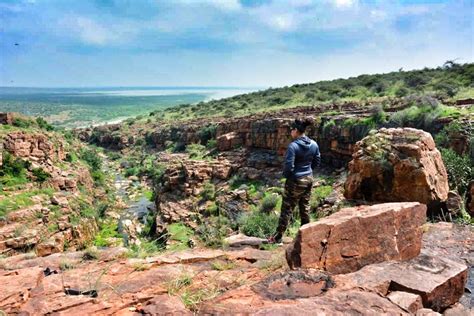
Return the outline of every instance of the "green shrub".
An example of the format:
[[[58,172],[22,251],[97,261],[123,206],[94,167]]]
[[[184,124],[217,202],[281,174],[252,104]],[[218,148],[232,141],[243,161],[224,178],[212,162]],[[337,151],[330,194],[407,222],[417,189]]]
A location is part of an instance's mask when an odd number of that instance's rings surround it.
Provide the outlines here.
[[[108,220],[110,221],[105,221],[100,224],[100,229],[97,235],[95,236],[94,240],[94,244],[95,246],[102,247],[111,246],[109,239],[112,238],[119,238],[123,237],[118,233],[118,227],[117,222],[113,220]]]
[[[4,216],[10,212],[25,207],[33,205],[35,203],[31,200],[31,196],[32,196],[37,192],[25,192],[23,193],[18,194],[11,196],[7,196],[0,200],[0,216]]]
[[[77,161],[78,159],[77,155],[73,152],[70,152],[66,154],[65,160],[68,162],[73,163]]]
[[[13,120],[12,125],[21,128],[29,128],[33,123],[31,120],[17,117],[15,118],[13,118]]]
[[[205,219],[204,222],[199,225],[196,231],[196,234],[203,243],[208,247],[220,247],[223,243],[223,239],[229,235],[233,231],[230,227],[230,223],[229,219],[223,216],[212,216]]]
[[[198,144],[190,144],[186,146],[186,151],[191,159],[196,159],[198,160],[203,159],[206,154],[206,148],[204,145]]]
[[[384,111],[382,105],[378,104],[376,105],[374,105],[371,109],[371,117],[375,124],[377,125],[385,123],[387,119],[387,115]]]
[[[163,244],[157,241],[153,240],[141,240],[140,246],[135,244],[131,245],[127,253],[127,256],[133,258],[144,258],[152,256],[164,250]]]
[[[218,205],[214,202],[212,202],[206,209],[207,213],[212,216],[218,216],[219,214],[219,209]]]
[[[93,171],[98,170],[100,170],[102,166],[102,160],[99,156],[97,152],[95,150],[87,149],[83,149],[81,152],[81,159],[85,161],[90,167]]]
[[[324,123],[322,129],[323,127],[323,133],[325,134],[329,133],[329,132],[332,128],[332,127],[336,125],[336,124],[335,120],[331,119],[333,120],[329,120]]]
[[[88,206],[84,207],[82,206],[80,210],[80,213],[81,217],[88,218],[97,218],[98,216],[97,210],[92,207],[93,206]]]
[[[140,168],[136,166],[132,167],[130,167],[126,169],[124,174],[126,178],[127,177],[134,176],[138,176],[140,172]]]
[[[445,164],[448,174],[448,178],[451,189],[457,189],[461,195],[465,193],[470,182],[474,177],[474,167],[471,162],[468,156],[461,156],[452,150],[444,148],[440,148],[440,150],[444,164]]]
[[[91,172],[91,175],[96,185],[104,185],[105,183],[105,174],[100,170],[95,170]]]
[[[167,226],[169,236],[168,239],[170,242],[169,250],[183,250],[189,248],[189,243],[192,236],[194,235],[192,230],[188,227],[183,224],[179,223],[174,223]]]
[[[14,156],[7,152],[3,152],[3,160],[2,165],[0,168],[0,175],[1,179],[0,180],[2,184],[6,186],[10,186],[27,183],[28,181],[26,177],[26,172],[30,165],[30,163],[19,158],[15,158]]]
[[[32,173],[35,178],[35,180],[36,182],[43,183],[51,177],[51,175],[47,172],[45,171],[41,168],[36,168],[32,170]]]
[[[269,194],[265,194],[261,202],[260,201],[259,210],[260,212],[269,213],[273,211],[281,201],[281,196],[277,194],[271,193]]]
[[[150,178],[155,186],[159,184],[160,183],[165,172],[166,168],[163,164],[155,163],[153,162],[150,167],[146,167],[148,168],[144,171],[144,174]]]
[[[401,87],[397,89],[395,93],[395,96],[401,98],[399,97],[403,97],[407,96],[410,91],[405,87]]]
[[[207,143],[206,148],[208,149],[212,149],[217,148],[217,140],[215,139],[210,139]]]
[[[36,122],[40,128],[44,129],[48,131],[53,131],[54,129],[55,128],[51,125],[45,120],[41,117],[37,117],[36,120]]]
[[[122,158],[122,156],[119,152],[113,151],[109,151],[107,152],[107,156],[108,156],[110,160],[115,161],[116,161]]]
[[[205,146],[207,146],[209,141],[216,138],[217,125],[211,124],[202,128],[198,131],[198,135],[200,139],[201,144]]]
[[[215,195],[216,193],[215,189],[215,185],[209,182],[205,182],[203,186],[203,189],[201,193],[201,196],[203,200],[207,200],[211,201],[215,199]]]
[[[278,223],[278,216],[273,213],[264,213],[255,210],[247,214],[242,215],[239,221],[239,225],[241,232],[248,236],[253,236],[261,238],[266,238],[274,234],[276,230]]]

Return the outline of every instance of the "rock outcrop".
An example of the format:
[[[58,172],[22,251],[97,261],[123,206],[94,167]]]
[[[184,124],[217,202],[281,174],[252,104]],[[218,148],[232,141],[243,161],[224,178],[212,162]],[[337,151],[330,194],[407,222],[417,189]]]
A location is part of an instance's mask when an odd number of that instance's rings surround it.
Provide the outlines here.
[[[12,125],[13,124],[13,120],[15,116],[15,114],[11,112],[1,112],[0,115],[0,124],[8,125]]]
[[[420,130],[410,128],[382,129],[366,137],[357,144],[353,159],[349,164],[349,174],[345,186],[345,196],[349,199],[363,199],[369,201],[383,202],[416,201],[427,205],[430,212],[436,213],[447,199],[449,190],[447,174],[443,161],[430,134]]]
[[[8,134],[3,141],[4,150],[6,150],[16,157],[27,158],[27,157],[33,161],[62,160],[65,158],[64,146],[60,141],[55,144],[49,141],[47,136],[43,134],[20,132],[13,132]]]
[[[37,129],[31,126],[31,130],[26,130],[3,133],[0,137],[0,147],[3,153],[8,153],[12,157],[11,161],[21,160],[23,166],[21,171],[30,182],[23,185],[15,186],[5,186],[0,199],[6,206],[2,207],[0,221],[0,255],[12,255],[27,251],[35,251],[38,256],[45,256],[55,253],[64,251],[66,246],[70,249],[80,248],[84,246],[93,238],[98,229],[95,218],[84,218],[81,213],[81,208],[92,207],[93,196],[96,192],[91,174],[87,166],[81,163],[66,161],[66,152],[78,149],[65,141],[61,134]],[[80,188],[84,193],[89,196],[81,196]],[[45,177],[39,181],[37,177]]]
[[[223,183],[228,180],[236,166],[226,159],[222,158],[207,161],[195,160],[190,159],[183,155],[178,154],[162,158],[167,160],[167,167],[162,179],[162,183],[157,189],[157,197],[155,201],[157,213],[156,219],[157,233],[159,236],[165,224],[182,222],[193,228],[197,227],[196,219],[199,217],[200,209],[205,210],[205,199],[202,195],[206,185],[211,187],[211,191],[215,192],[215,185],[219,183]]]
[[[334,273],[346,273],[355,271],[366,265],[391,260],[407,260],[415,257],[420,253],[422,234],[422,226],[426,219],[426,206],[419,203],[388,203],[369,206],[362,206],[344,209],[330,216],[313,223],[307,224],[301,227],[292,245],[287,248],[287,260],[290,268],[315,268],[325,270]]]
[[[84,260],[84,252],[69,252],[41,257],[25,254],[0,259],[0,310],[10,314],[26,313],[35,314],[62,313],[70,315],[81,314],[125,315],[132,314],[154,314],[167,313],[185,315],[233,314],[237,311],[242,314],[285,315],[317,314],[338,315],[357,314],[366,315],[403,315],[442,312],[446,310],[446,315],[470,315],[469,301],[449,307],[463,295],[467,268],[463,260],[474,262],[474,258],[469,250],[474,244],[474,228],[446,223],[426,224],[421,255],[407,261],[389,261],[366,266],[355,272],[342,275],[334,275],[316,270],[287,271],[281,248],[270,251],[247,248],[232,250],[196,249],[158,255],[144,259],[126,258],[126,248],[111,248],[97,251],[97,260]]]

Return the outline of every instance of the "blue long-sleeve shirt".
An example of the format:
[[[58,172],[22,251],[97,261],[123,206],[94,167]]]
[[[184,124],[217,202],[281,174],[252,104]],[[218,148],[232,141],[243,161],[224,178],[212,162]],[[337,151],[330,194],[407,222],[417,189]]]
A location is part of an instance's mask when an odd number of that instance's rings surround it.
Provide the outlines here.
[[[318,143],[306,136],[303,136],[296,139],[289,144],[286,154],[283,172],[283,176],[288,179],[295,179],[312,174],[314,169],[320,165],[321,159]]]

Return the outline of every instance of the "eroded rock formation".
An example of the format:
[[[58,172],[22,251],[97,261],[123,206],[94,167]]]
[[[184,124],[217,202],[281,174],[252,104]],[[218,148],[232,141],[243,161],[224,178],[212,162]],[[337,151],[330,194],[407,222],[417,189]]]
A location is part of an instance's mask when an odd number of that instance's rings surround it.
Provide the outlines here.
[[[359,142],[353,155],[353,159],[349,164],[349,174],[345,186],[345,196],[349,199],[363,199],[369,201],[387,202],[406,201],[416,201],[426,204],[431,212],[436,212],[447,199],[449,190],[447,174],[443,161],[430,134],[420,130],[410,128],[382,129],[377,132],[372,133]]]

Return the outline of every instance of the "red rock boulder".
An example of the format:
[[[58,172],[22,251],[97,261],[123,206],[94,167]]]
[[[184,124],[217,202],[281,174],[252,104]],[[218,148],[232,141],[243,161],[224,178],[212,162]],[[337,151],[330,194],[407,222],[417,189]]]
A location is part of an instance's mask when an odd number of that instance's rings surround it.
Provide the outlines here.
[[[422,225],[426,219],[426,206],[416,202],[408,203],[388,203],[370,206],[362,206],[344,209],[317,222],[307,224],[301,227],[292,245],[287,248],[286,254],[287,262],[291,268],[315,268],[325,270],[334,273],[346,273],[355,271],[366,265],[391,260],[407,260],[415,257],[420,253],[422,237]]]
[[[427,205],[430,211],[436,212],[447,199],[449,190],[447,173],[439,151],[437,150],[431,134],[423,131],[411,128],[392,128],[388,129],[382,128],[378,132],[374,132],[357,143],[353,159],[349,164],[349,174],[345,184],[345,197],[349,199],[363,199],[369,201],[385,202],[416,201]]]

